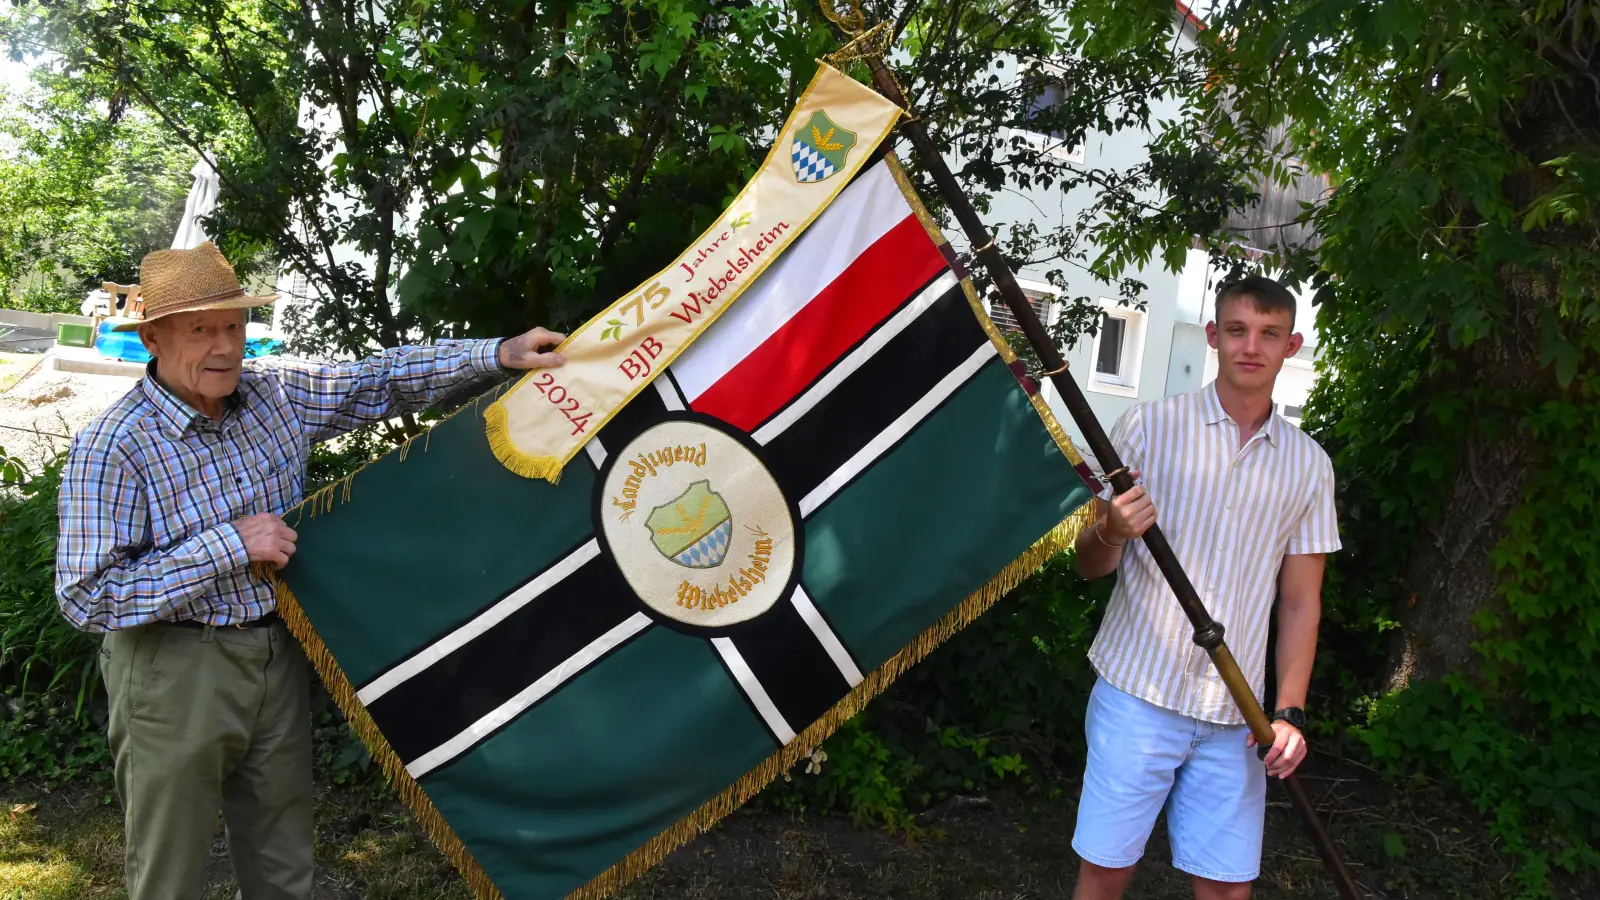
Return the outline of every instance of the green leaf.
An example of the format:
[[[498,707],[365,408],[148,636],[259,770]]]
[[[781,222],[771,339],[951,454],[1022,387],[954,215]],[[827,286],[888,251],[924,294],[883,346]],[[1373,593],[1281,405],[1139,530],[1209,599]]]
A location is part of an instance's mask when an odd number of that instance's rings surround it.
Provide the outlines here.
[[[494,221],[492,212],[479,209],[475,209],[468,214],[457,227],[457,233],[466,237],[474,251],[481,250],[485,240],[493,226]]]
[[[1556,344],[1551,348],[1554,359],[1557,383],[1564,388],[1570,385],[1576,375],[1579,362],[1579,355],[1576,347],[1563,338],[1558,338]]]

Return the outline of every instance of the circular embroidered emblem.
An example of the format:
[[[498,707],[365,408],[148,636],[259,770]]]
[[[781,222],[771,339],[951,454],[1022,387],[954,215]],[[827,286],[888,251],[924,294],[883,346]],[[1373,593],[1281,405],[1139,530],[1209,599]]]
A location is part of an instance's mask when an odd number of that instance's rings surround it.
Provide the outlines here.
[[[621,449],[609,464],[602,485],[600,518],[605,540],[625,580],[649,609],[686,625],[718,629],[754,618],[771,608],[786,592],[796,561],[796,528],[790,504],[761,460],[741,441],[709,423],[676,418],[648,428]]]

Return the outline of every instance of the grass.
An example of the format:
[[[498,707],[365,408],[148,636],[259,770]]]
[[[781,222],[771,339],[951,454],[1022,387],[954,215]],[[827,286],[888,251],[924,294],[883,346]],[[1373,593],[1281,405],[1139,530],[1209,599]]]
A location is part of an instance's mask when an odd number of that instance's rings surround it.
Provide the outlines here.
[[[937,809],[926,818],[927,834],[914,838],[855,828],[834,818],[799,819],[758,809],[742,810],[675,854],[617,895],[622,900],[1068,900],[1078,862],[1070,850],[1077,784],[1063,781],[1046,795],[999,794]],[[1508,862],[1471,817],[1430,785],[1387,786],[1356,764],[1343,762],[1308,771],[1305,780],[1357,876],[1373,896],[1407,900],[1498,900],[1515,896]],[[117,900],[123,893],[120,812],[101,789],[82,784],[51,793],[0,783],[0,900]],[[470,900],[470,894],[443,857],[415,830],[401,808],[372,792],[341,790],[319,796],[316,900]],[[1258,900],[1331,900],[1335,896],[1293,813],[1275,790],[1271,795]],[[1176,900],[1191,897],[1187,878],[1170,868],[1167,845],[1159,828],[1128,897],[1144,900]],[[207,900],[233,897],[231,872],[219,833],[209,873]],[[1569,878],[1554,885],[1557,900],[1600,897],[1600,883]]]
[[[69,805],[41,810],[39,803],[14,800],[5,790],[0,790],[0,900],[67,900],[126,896],[120,887],[122,843],[121,823],[112,806],[105,806],[86,794]]]
[[[124,900],[121,809],[103,791],[82,784],[46,794],[14,784],[0,784],[0,900]],[[388,803],[367,799],[355,792],[322,795],[317,806],[318,836],[315,900],[471,900],[471,894],[444,857],[413,828],[401,810]],[[231,900],[235,886],[220,830],[208,869],[207,900]]]

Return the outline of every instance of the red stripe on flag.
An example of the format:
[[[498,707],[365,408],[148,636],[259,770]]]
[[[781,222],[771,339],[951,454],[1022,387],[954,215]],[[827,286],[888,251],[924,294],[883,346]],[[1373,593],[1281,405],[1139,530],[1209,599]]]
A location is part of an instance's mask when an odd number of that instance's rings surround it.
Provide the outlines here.
[[[946,266],[946,262],[916,217],[909,215],[880,238],[778,330],[690,403],[694,410],[713,415],[742,430],[751,432],[817,379],[829,367]]]

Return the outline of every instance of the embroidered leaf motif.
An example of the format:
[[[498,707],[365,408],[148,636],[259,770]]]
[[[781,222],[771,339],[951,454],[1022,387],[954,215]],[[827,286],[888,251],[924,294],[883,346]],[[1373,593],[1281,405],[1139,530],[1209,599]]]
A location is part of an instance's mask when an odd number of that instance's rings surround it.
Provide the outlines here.
[[[682,503],[674,504],[678,519],[682,523],[681,527],[655,527],[655,534],[663,536],[677,534],[693,534],[697,535],[702,532],[702,528],[707,512],[711,505],[712,495],[708,494],[702,497],[700,505],[695,515],[691,516],[685,509]]]
[[[614,319],[606,320],[607,328],[603,329],[601,339],[606,340],[611,339],[620,340],[621,333],[624,326],[620,320]]]
[[[821,133],[818,127],[814,125],[811,128],[813,140],[819,150],[824,151],[835,151],[843,148],[843,144],[831,141],[837,129],[831,127],[826,134]]]

